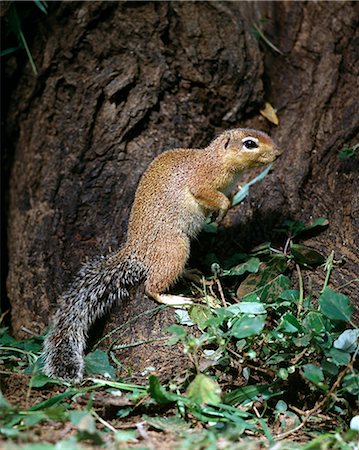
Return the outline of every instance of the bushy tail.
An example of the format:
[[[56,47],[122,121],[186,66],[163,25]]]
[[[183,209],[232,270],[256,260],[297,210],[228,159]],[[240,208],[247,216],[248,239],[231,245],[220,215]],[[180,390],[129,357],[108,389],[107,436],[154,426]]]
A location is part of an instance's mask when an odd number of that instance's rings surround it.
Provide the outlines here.
[[[49,376],[78,383],[83,377],[84,363],[84,353],[89,330],[92,324],[109,310],[117,301],[121,301],[129,295],[129,290],[139,284],[145,276],[145,271],[141,264],[132,258],[124,255],[121,251],[116,254],[93,261],[83,266],[72,285],[62,297],[59,308],[54,316],[51,329],[45,340],[44,349],[44,355],[45,359],[44,372]]]

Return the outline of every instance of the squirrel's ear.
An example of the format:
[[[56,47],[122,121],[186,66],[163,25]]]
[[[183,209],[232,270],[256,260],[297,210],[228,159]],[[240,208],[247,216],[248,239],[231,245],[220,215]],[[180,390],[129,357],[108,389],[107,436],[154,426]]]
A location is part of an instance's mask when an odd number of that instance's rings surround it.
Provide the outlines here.
[[[225,141],[224,145],[224,149],[227,149],[230,141],[230,137],[229,135]]]

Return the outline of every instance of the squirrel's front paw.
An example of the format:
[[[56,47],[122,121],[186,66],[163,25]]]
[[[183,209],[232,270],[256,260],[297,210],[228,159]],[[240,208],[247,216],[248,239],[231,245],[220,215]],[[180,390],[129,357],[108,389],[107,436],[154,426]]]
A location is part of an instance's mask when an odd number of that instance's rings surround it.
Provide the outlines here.
[[[80,351],[76,350],[69,344],[58,347],[45,347],[45,357],[44,372],[47,376],[74,383],[78,383],[83,379],[84,364],[83,357]]]

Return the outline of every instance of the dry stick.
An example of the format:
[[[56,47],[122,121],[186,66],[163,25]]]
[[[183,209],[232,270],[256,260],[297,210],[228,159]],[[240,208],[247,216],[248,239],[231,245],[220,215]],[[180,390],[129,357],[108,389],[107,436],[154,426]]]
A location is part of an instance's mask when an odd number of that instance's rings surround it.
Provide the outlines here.
[[[263,369],[263,368],[252,365],[246,362],[245,365],[247,367],[254,370],[258,371],[272,377],[274,377],[276,372],[271,369]],[[226,349],[240,360],[243,357],[233,350],[229,348]]]
[[[290,361],[292,365],[296,365],[299,361],[306,353],[308,350],[306,347],[304,350],[297,355]]]
[[[109,423],[102,418],[94,411],[92,411],[92,415],[102,424],[107,428],[113,432],[117,432],[118,430],[115,428]]]
[[[349,370],[353,369],[353,364],[355,360],[355,353],[352,360],[348,366],[342,371],[328,393],[324,396],[322,400],[318,401],[312,409],[306,412],[303,421],[298,426],[291,430],[289,430],[274,437],[275,440],[281,440],[298,431],[305,426],[309,419],[311,415],[319,411],[325,404],[329,398],[334,392],[340,384],[343,378]]]
[[[220,294],[222,305],[225,309],[227,305],[225,299],[222,287],[220,281],[218,277],[216,277],[216,283]]]

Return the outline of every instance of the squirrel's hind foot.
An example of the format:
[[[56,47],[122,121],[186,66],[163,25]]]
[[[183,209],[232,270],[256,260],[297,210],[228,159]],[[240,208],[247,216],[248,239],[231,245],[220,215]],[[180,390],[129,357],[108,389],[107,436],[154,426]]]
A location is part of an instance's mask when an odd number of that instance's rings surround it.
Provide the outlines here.
[[[194,302],[189,298],[176,295],[166,294],[162,294],[152,293],[148,292],[147,294],[159,303],[164,304],[171,306],[193,305]]]

